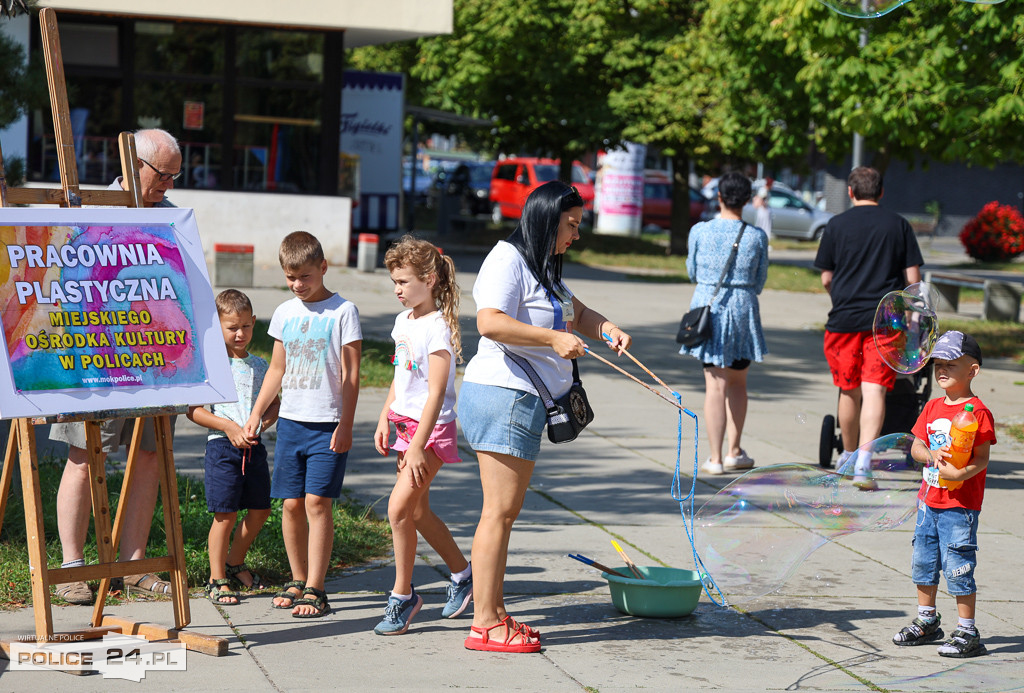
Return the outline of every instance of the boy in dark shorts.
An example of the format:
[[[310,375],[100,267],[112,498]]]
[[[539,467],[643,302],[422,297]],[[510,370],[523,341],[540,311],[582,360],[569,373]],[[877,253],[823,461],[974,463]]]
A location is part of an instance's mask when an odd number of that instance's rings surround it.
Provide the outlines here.
[[[987,654],[974,621],[977,589],[975,577],[979,517],[984,493],[990,446],[996,442],[992,414],[972,392],[971,382],[981,369],[982,355],[977,343],[970,335],[950,330],[941,336],[931,354],[937,384],[946,394],[927,403],[912,430],[916,438],[911,451],[913,459],[925,465],[913,542],[912,578],[917,587],[918,616],[892,638],[898,646],[922,645],[942,638],[941,619],[935,608],[940,574],[945,575],[948,592],[955,597],[959,617],[957,627],[938,649],[940,657],[967,658]],[[958,468],[949,462],[952,422],[955,416],[969,406],[978,422],[971,455],[964,467]],[[963,484],[955,488],[947,488],[939,479]]]
[[[211,411],[196,406],[190,407],[187,415],[190,420],[209,429],[205,461],[205,484],[208,510],[215,514],[208,538],[210,577],[206,590],[209,600],[220,605],[239,604],[240,593],[234,588],[265,588],[259,575],[249,570],[245,562],[247,551],[270,514],[270,479],[266,450],[258,435],[248,437],[243,429],[252,409],[253,400],[259,392],[268,367],[265,360],[248,352],[255,321],[250,300],[241,292],[229,288],[215,298],[218,314],[234,380],[237,402],[211,405]],[[262,417],[260,431],[273,424],[277,417],[279,403],[275,398]],[[231,539],[238,513],[242,509],[248,510],[232,543]]]

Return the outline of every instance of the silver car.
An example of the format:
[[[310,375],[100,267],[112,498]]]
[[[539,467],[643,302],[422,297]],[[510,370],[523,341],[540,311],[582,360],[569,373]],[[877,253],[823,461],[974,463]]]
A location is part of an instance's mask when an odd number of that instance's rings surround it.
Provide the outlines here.
[[[772,236],[789,237],[805,240],[816,240],[820,238],[826,224],[833,215],[814,208],[792,193],[774,188],[769,191],[768,204],[772,218]],[[747,204],[742,211],[743,220],[750,224],[756,224],[756,208],[751,204]]]

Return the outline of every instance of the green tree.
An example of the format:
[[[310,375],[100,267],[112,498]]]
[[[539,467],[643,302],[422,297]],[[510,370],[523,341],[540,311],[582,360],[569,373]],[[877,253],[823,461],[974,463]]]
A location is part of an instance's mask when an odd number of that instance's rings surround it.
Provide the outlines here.
[[[946,2],[938,12],[932,3],[914,2],[876,20],[855,20],[835,14],[811,0],[780,0],[777,7],[787,38],[787,49],[799,55],[804,65],[798,76],[810,96],[817,143],[832,161],[840,161],[850,150],[853,131],[865,136],[865,150],[876,152],[872,164],[884,170],[891,159],[957,161],[975,165],[990,165],[1024,157],[1024,16],[1019,13],[1017,4],[981,5],[965,2]],[[866,48],[858,48],[859,30],[865,26],[869,32]]]
[[[754,161],[801,165],[811,142],[808,136],[810,104],[795,76],[803,63],[786,53],[786,37],[778,27],[769,4],[745,0],[664,3],[657,0],[635,0],[607,58],[609,68],[620,76],[609,101],[626,123],[624,137],[657,146],[672,158],[674,171],[672,228],[669,253],[685,253],[689,226],[689,195],[687,179],[690,160],[709,168],[725,160],[736,164]]]
[[[495,120],[492,129],[469,134],[480,144],[492,150],[555,156],[562,160],[562,176],[567,180],[572,160],[617,138],[623,124],[608,104],[609,86],[602,58],[607,51],[605,17],[591,11],[591,4],[567,0],[455,0],[453,34],[418,40],[414,56],[408,47],[378,51],[358,50],[351,60],[351,65],[390,69],[407,68],[411,77],[409,85],[410,102],[469,116]]]

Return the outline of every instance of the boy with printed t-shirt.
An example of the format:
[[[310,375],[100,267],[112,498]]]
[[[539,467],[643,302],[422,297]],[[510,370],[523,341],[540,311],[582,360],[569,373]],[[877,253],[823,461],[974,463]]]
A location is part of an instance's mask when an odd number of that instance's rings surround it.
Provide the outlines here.
[[[295,618],[318,618],[330,612],[324,584],[334,538],[333,500],[341,494],[348,452],[352,444],[352,426],[358,394],[362,334],[355,305],[324,287],[323,279],[328,267],[320,242],[308,232],[294,231],[283,239],[278,256],[289,288],[296,296],[275,309],[268,332],[275,341],[270,367],[245,429],[251,437],[259,429],[260,417],[281,390],[281,398],[271,496],[284,499],[283,532],[293,579],[274,597],[273,608],[290,609]]]
[[[976,588],[975,578],[978,525],[984,492],[990,446],[996,442],[992,414],[972,392],[971,382],[981,369],[982,357],[980,348],[972,336],[950,330],[941,336],[931,354],[937,383],[946,394],[926,404],[913,429],[916,439],[910,452],[915,460],[926,465],[919,495],[919,505],[913,543],[912,578],[917,586],[918,617],[894,636],[894,644],[902,646],[925,644],[943,637],[936,601],[940,571],[945,575],[948,592],[956,598],[959,619],[957,627],[938,649],[938,655],[963,659],[987,653],[975,624]],[[974,439],[972,456],[960,470],[950,463],[950,431],[953,418],[969,404],[979,424]],[[939,485],[939,479],[962,482],[962,486],[951,490]]]
[[[248,351],[255,321],[250,300],[240,291],[227,289],[216,296],[216,305],[232,373],[237,401],[210,405],[210,410],[192,405],[186,414],[190,420],[209,429],[206,451],[204,480],[208,509],[215,516],[207,539],[211,575],[205,591],[211,602],[221,605],[238,605],[240,594],[234,588],[265,588],[259,575],[250,571],[245,562],[246,553],[271,513],[269,468],[266,449],[259,437],[246,438],[243,428],[248,419],[254,397],[259,393],[268,365],[264,359]],[[261,420],[261,431],[266,430],[277,418],[279,401],[275,398]],[[232,542],[231,538],[240,508],[248,510]]]

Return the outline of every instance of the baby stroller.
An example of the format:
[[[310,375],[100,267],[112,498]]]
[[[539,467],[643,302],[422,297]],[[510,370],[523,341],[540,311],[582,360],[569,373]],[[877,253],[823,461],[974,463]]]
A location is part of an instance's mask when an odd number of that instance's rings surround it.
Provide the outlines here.
[[[894,433],[910,433],[923,407],[931,397],[932,365],[930,359],[926,366],[915,373],[898,375],[893,389],[886,394],[886,410],[881,432],[882,436]],[[830,414],[824,417],[822,425],[819,449],[819,463],[822,468],[829,468],[833,466],[833,455],[840,453],[844,450],[837,417]]]

